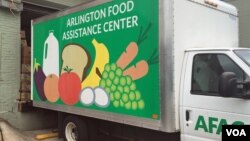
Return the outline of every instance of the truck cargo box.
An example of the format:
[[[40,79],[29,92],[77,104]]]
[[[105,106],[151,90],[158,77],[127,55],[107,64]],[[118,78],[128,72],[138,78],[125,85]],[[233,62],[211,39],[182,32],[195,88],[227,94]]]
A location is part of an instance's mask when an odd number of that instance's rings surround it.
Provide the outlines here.
[[[64,112],[127,124],[167,132],[174,132],[179,130],[179,114],[178,114],[181,67],[185,49],[193,47],[228,46],[230,47],[238,45],[238,34],[236,26],[238,24],[237,9],[219,1],[217,5],[213,5],[202,0],[122,0],[108,1],[98,0],[80,5],[61,12],[37,19],[32,20],[32,97],[34,106]],[[224,34],[232,30],[235,34]],[[207,23],[207,19],[212,21]]]

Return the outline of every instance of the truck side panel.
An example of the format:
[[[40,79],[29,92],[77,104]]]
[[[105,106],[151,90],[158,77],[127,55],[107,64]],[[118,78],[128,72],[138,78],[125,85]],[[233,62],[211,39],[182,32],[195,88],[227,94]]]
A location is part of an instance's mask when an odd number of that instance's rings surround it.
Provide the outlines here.
[[[160,130],[161,126],[160,98],[159,43],[159,1],[151,0],[143,4],[138,0],[131,0],[125,1],[117,0],[100,5],[95,2],[96,7],[89,3],[84,6],[94,6],[81,10],[78,8],[73,8],[72,13],[62,12],[46,17],[34,20],[32,25],[33,33],[32,55],[33,55],[32,93],[34,106],[75,114],[93,117],[153,129]],[[45,95],[46,99],[40,99]]]

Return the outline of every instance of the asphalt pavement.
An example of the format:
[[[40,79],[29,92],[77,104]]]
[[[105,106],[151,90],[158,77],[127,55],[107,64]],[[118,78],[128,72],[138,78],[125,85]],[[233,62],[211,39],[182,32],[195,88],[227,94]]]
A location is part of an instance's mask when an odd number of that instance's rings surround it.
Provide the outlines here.
[[[0,119],[0,141],[38,141],[34,138],[38,135],[45,135],[45,136],[52,133],[56,133],[55,131],[57,130],[53,129],[39,130],[27,131],[21,131],[11,126],[7,121]],[[102,134],[104,133],[99,132],[98,131],[96,135],[97,141],[124,141],[124,140],[113,136]],[[63,139],[59,139],[58,137],[52,137],[54,138],[50,138],[42,140],[43,141],[63,141]]]

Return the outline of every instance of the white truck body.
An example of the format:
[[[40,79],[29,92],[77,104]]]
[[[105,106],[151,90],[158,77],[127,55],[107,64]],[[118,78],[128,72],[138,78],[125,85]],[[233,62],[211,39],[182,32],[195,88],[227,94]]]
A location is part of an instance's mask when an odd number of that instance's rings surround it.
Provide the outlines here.
[[[160,120],[153,120],[130,116],[88,109],[67,107],[60,105],[55,105],[44,103],[34,101],[34,106],[58,111],[110,121],[170,133],[177,132],[181,132],[181,140],[189,141],[198,141],[221,140],[221,124],[250,124],[250,101],[240,98],[231,97],[227,98],[218,95],[214,96],[209,96],[201,94],[193,94],[193,77],[197,73],[192,69],[196,69],[194,62],[196,56],[203,55],[211,55],[206,59],[210,59],[215,56],[222,60],[220,55],[229,57],[247,76],[250,76],[250,70],[248,65],[235,53],[238,49],[233,47],[238,47],[239,38],[238,23],[238,13],[236,8],[218,0],[159,0],[159,46],[160,78]],[[67,10],[62,12],[38,19],[33,21],[33,24],[69,14],[81,10],[98,5],[106,1],[93,1]],[[205,82],[210,77],[202,76]],[[198,64],[197,77],[200,70]]]

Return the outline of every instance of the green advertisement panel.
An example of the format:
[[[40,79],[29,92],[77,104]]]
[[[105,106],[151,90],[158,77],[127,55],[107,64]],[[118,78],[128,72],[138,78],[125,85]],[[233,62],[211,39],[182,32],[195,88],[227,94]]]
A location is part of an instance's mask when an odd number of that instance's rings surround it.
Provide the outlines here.
[[[158,0],[115,0],[110,2],[58,17],[38,22],[34,21],[33,28],[33,76],[33,88],[32,92],[34,101],[48,104],[59,105],[67,105],[73,107],[84,108],[132,116],[160,120],[160,114],[159,57],[159,4]]]

